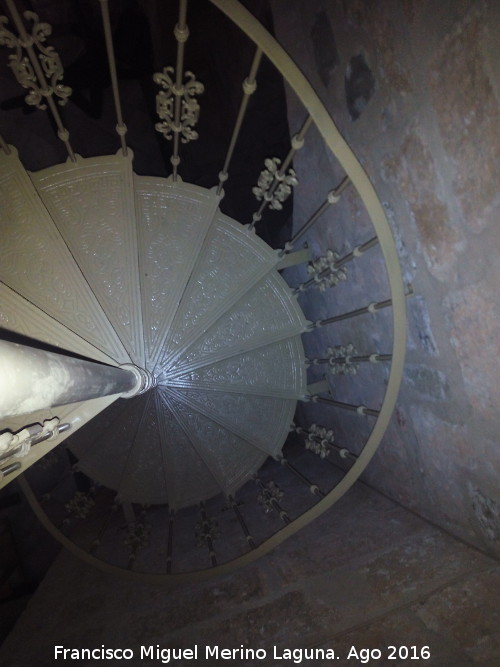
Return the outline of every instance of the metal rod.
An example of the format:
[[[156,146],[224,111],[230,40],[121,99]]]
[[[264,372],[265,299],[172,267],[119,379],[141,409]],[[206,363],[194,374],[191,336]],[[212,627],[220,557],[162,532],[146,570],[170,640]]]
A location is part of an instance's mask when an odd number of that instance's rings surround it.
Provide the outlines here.
[[[368,408],[363,405],[355,405],[347,403],[337,401],[319,396],[313,396],[311,399],[312,401],[329,405],[351,411],[355,412],[360,415],[377,417],[379,415],[379,411]]]
[[[333,451],[342,458],[356,460],[358,457],[345,448],[335,444],[333,440],[333,432],[322,434],[313,431],[314,425],[308,429],[305,429],[292,423],[290,431],[303,436],[306,440],[305,446],[306,450],[331,463],[328,458],[329,451]],[[307,444],[313,441],[319,446],[316,448],[312,447]],[[320,427],[320,430],[327,430]]]
[[[138,552],[145,544],[141,542],[140,538],[137,540],[137,530],[139,526],[145,526],[146,510],[143,508],[140,513],[138,520],[130,521],[127,519],[129,525],[129,535],[132,545],[128,561],[127,569],[132,570]],[[129,504],[132,512],[131,516],[135,516],[132,504],[130,502],[125,504]],[[124,512],[126,517],[127,518],[127,512]],[[122,502],[122,506],[126,505]]]
[[[217,195],[221,194],[224,182],[228,179],[228,170],[247,108],[250,97],[255,91],[257,87],[256,80],[256,76],[260,63],[262,55],[262,50],[258,47],[255,53],[249,74],[242,85],[244,93],[241,102],[237,118],[230,142],[223,168],[219,174],[219,182],[217,190]]]
[[[56,431],[58,434],[68,430],[72,427],[70,423],[65,423],[55,427],[55,430],[44,430],[42,426],[38,425],[28,427],[28,430],[35,434],[28,437],[30,448],[53,437]],[[0,462],[19,454],[26,442],[26,438],[13,448],[3,452],[0,456]]]
[[[290,252],[300,238],[309,231],[314,224],[330,206],[338,203],[340,196],[351,182],[350,176],[346,176],[335,189],[328,193],[328,197],[318,209],[300,229],[295,234],[290,240],[285,243],[285,248],[279,252],[282,257],[286,252]]]
[[[141,383],[137,374],[131,370],[87,361],[15,343],[0,340],[0,418],[28,414],[35,411],[109,395],[139,392]]]
[[[105,40],[111,81],[115,108],[117,120],[116,130],[120,138],[121,146],[123,155],[127,156],[127,147],[125,139],[127,128],[123,121],[121,104],[119,91],[115,56],[114,52],[111,26],[110,21],[108,0],[100,0],[101,11]]]
[[[358,457],[347,449],[333,443],[328,443],[327,448],[331,451],[335,452],[340,458],[344,459],[348,459],[353,461],[357,460]],[[328,454],[321,459],[331,464],[335,465],[328,457]],[[306,447],[306,450],[316,455],[314,451]],[[320,437],[315,440],[320,441]]]
[[[9,464],[0,469],[0,479],[5,477],[20,469],[22,464],[20,463],[22,462],[13,462]]]
[[[325,495],[318,486],[310,482],[310,480],[306,477],[285,458],[279,458],[278,460],[282,466],[286,467],[299,479],[307,486],[312,494],[317,496],[323,498]]]
[[[233,497],[228,495],[228,499],[244,533],[246,539],[251,549],[255,549],[256,547],[254,540],[248,529],[246,524],[240,511]]]
[[[11,153],[10,147],[8,145],[5,141],[1,135],[0,138],[0,148],[6,155],[10,155]]]
[[[258,476],[255,476],[254,479],[257,485],[259,486],[263,493],[267,498],[271,507],[277,512],[281,520],[287,525],[291,522],[286,511],[282,508],[276,498],[273,498],[269,490],[262,482]]]
[[[391,361],[393,356],[390,354],[379,354],[375,353],[370,355],[348,356],[338,357],[334,358],[330,357],[326,358],[315,358],[308,360],[310,363],[315,365],[320,364],[328,364],[335,363],[342,364],[348,362],[352,362],[356,363],[361,362],[369,362],[373,363]]]
[[[313,225],[323,214],[330,206],[330,203],[327,199],[317,210],[303,226],[290,240],[285,243],[284,248],[280,252],[280,257],[281,257],[292,250],[297,242]]]
[[[166,570],[167,574],[171,574],[172,564],[173,542],[174,513],[174,510],[170,510],[169,513],[168,529],[167,542],[167,547]]]
[[[347,449],[338,447],[332,446],[332,450],[342,459],[346,461],[350,461],[355,462],[358,457],[354,454],[348,451]],[[324,460],[330,465],[334,467],[338,470],[338,464],[334,463],[330,458],[326,457]]]
[[[349,253],[335,262],[335,267],[340,267],[345,264],[357,257],[359,257],[365,253],[365,252],[379,243],[378,237],[373,237],[368,241],[361,245],[357,246]]]
[[[101,523],[97,536],[93,540],[90,546],[89,551],[90,555],[94,553],[100,545],[105,534],[108,528],[111,521],[112,516],[117,512],[119,505],[118,501],[116,496],[114,501],[106,515]]]
[[[346,188],[351,182],[350,178],[347,175],[336,188],[329,193],[327,198],[323,204],[320,207],[302,227],[296,233],[285,245],[285,247],[280,253],[281,256],[287,252],[291,251],[299,239],[305,234],[330,206],[338,203],[340,196]]]
[[[302,148],[304,144],[305,136],[312,123],[312,117],[309,115],[304,122],[298,134],[293,136],[291,142],[291,148],[280,168],[278,172],[279,177],[282,177],[291,163],[296,152]]]
[[[365,313],[374,313],[375,311],[383,309],[392,305],[392,299],[388,299],[383,301],[370,303],[369,305],[346,313],[321,320],[316,321],[312,326],[311,331],[319,327],[339,321],[352,318]]]
[[[22,19],[13,1],[14,0],[6,0],[7,6],[18,31],[29,58],[31,64],[36,75],[38,82],[52,114],[58,130],[57,135],[65,145],[69,156],[72,162],[76,162],[76,158],[69,140],[69,133],[63,124],[58,110],[51,94],[51,90],[47,84],[45,77],[38,58],[33,48],[33,39],[28,34],[26,30]]]
[[[291,140],[291,147],[284,161],[275,175],[273,182],[256,213],[252,217],[252,221],[248,227],[251,232],[254,229],[255,223],[261,219],[263,211],[265,210],[271,200],[274,193],[278,186],[284,178],[287,169],[291,163],[296,152],[302,148],[304,144],[304,138],[312,122],[312,117],[308,115],[301,128],[298,134],[294,135]]]
[[[171,160],[173,168],[173,182],[177,181],[178,171],[178,166],[180,162],[179,153],[180,117],[181,113],[182,89],[185,43],[189,36],[189,30],[186,24],[187,6],[187,0],[180,0],[179,5],[179,18],[174,30],[174,34],[177,41],[176,72],[175,87],[173,91],[175,96],[174,107],[174,119],[173,154]]]
[[[304,282],[294,289],[294,293],[298,294],[318,283],[318,280],[328,277],[328,275],[345,264],[362,255],[369,249],[380,243],[377,237],[373,237],[373,238],[361,245],[355,247],[351,252],[340,258],[333,263],[333,267],[329,267],[320,272],[316,277]]]
[[[216,567],[217,565],[216,555],[214,549],[212,537],[210,535],[211,524],[206,513],[203,501],[200,505],[200,512],[202,520],[202,529],[204,532],[203,536],[207,545],[209,552],[210,559],[212,567]]]

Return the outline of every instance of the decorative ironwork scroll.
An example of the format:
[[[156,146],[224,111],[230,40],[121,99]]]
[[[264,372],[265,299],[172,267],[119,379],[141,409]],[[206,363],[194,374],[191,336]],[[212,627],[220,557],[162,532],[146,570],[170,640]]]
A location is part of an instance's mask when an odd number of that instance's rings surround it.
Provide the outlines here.
[[[265,169],[261,171],[257,184],[251,191],[259,201],[263,200],[267,201],[270,208],[274,210],[281,210],[283,207],[283,202],[290,196],[293,187],[299,184],[294,170],[290,168],[286,174],[280,172],[279,167],[281,160],[277,158],[267,158],[265,161]]]
[[[174,70],[172,66],[164,67],[163,72],[155,74],[153,78],[155,83],[163,88],[156,96],[156,107],[157,113],[162,122],[156,123],[155,128],[169,141],[176,133],[180,135],[182,144],[198,138],[198,133],[193,129],[198,121],[200,108],[196,96],[204,92],[204,85],[195,79],[195,75],[190,71],[185,71],[185,83],[179,88],[175,85],[174,76]],[[181,97],[181,106],[179,122],[175,121],[175,97]]]
[[[339,258],[339,254],[331,250],[327,250],[326,254],[310,263],[307,268],[308,274],[312,277],[314,284],[320,291],[324,291],[328,288],[332,287],[347,279],[347,273],[345,269],[337,267],[337,262]]]
[[[86,518],[95,504],[93,494],[90,490],[88,493],[77,491],[68,503],[65,504],[65,508],[69,516],[65,519],[63,523],[70,523],[71,518],[79,519],[82,520]]]
[[[195,528],[195,533],[197,546],[201,547],[210,542],[214,542],[219,536],[218,521],[214,518],[206,516],[202,520],[197,522]]]
[[[284,493],[272,480],[266,484],[261,486],[261,490],[258,495],[257,499],[266,514],[276,509],[276,504],[283,498]]]
[[[25,11],[23,15],[28,21],[32,21],[31,33],[25,41],[7,29],[8,19],[4,16],[0,16],[0,44],[16,51],[9,56],[9,65],[19,83],[25,88],[31,89],[25,98],[27,104],[43,110],[47,108],[44,100],[48,97],[54,95],[59,98],[58,103],[64,107],[73,90],[69,87],[60,83],[63,77],[64,71],[60,58],[54,47],[46,45],[46,39],[52,32],[52,28],[48,23],[40,22],[37,14],[31,11]],[[33,49],[34,46],[37,50],[36,57],[41,67],[40,72],[43,78],[40,82],[36,66],[27,55],[24,55],[24,50]]]

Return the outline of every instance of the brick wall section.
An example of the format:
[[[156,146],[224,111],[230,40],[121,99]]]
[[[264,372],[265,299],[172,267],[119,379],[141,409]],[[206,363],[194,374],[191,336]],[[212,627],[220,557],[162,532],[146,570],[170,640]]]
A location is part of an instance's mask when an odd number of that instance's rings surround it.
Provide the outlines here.
[[[395,414],[380,448],[364,476],[369,483],[461,537],[493,552],[500,553],[500,451],[498,433],[500,413],[499,352],[500,330],[499,306],[498,213],[499,150],[498,133],[500,82],[494,27],[500,21],[500,5],[492,1],[408,0],[377,3],[316,0],[287,3],[271,1],[278,38],[311,81],[374,184],[392,225],[405,279],[413,283],[416,296],[407,301],[409,326],[407,366]],[[348,268],[349,280],[331,290],[325,302],[314,293],[303,306],[311,319],[348,310],[380,297],[386,288],[383,267],[375,250]],[[295,197],[295,227],[300,225],[341,177],[340,167],[326,155],[314,130],[294,164],[300,180]],[[335,211],[330,210],[307,238],[315,256],[328,247],[344,252],[371,235],[364,209],[352,193]],[[389,320],[365,318],[328,328],[315,343],[305,343],[311,353],[329,345],[353,342],[363,353],[378,345],[383,353],[390,342]],[[368,426],[352,416],[311,406],[303,409],[302,419],[334,427],[339,441],[356,449],[365,437]],[[335,378],[331,392],[340,400],[360,399],[368,405],[379,403],[385,373],[373,370],[357,378]],[[359,56],[372,72],[373,90],[365,94],[361,84],[357,89],[359,115],[354,120],[346,99],[353,60]],[[288,95],[291,130],[299,126],[305,113],[293,95]]]

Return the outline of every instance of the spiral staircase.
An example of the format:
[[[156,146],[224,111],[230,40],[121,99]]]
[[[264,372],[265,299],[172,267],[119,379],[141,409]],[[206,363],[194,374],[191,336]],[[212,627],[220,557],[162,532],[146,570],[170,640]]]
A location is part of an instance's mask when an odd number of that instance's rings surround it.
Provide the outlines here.
[[[100,3],[117,119],[119,153],[85,158],[74,151],[58,105],[71,98],[57,53],[47,43],[51,28],[31,12],[20,13],[13,0],[6,0],[8,16],[0,21],[0,43],[12,51],[10,66],[20,84],[29,89],[27,103],[47,110],[68,153],[68,161],[33,173],[25,170],[14,147],[1,139],[0,176],[2,259],[0,266],[0,323],[4,329],[0,349],[4,357],[0,434],[1,486],[16,479],[40,521],[64,545],[96,567],[137,579],[162,582],[216,575],[252,561],[286,539],[332,505],[356,480],[375,452],[392,413],[402,373],[405,338],[405,297],[395,246],[382,208],[368,179],[305,78],[273,38],[239,2],[212,0],[254,45],[255,53],[243,90],[224,164],[210,189],[181,180],[183,145],[195,141],[202,86],[183,66],[188,37],[186,0],[181,0],[174,34],[177,42],[176,65],[155,74],[159,133],[171,144],[171,175],[167,178],[135,175],[133,152],[127,147],[107,0]],[[257,201],[251,222],[243,224],[224,214],[224,189],[238,156],[238,143],[263,57],[271,62],[303,104],[305,119],[285,156],[268,158],[253,191]],[[277,251],[255,234],[262,217],[282,208],[292,191],[300,197],[300,184],[291,164],[314,125],[344,170],[344,177],[312,207],[312,214]],[[350,262],[362,263],[366,252],[381,252],[387,271],[388,298],[354,305],[352,309],[310,321],[300,307],[312,289],[319,295],[343,282]],[[336,205],[347,190],[358,192],[372,221],[374,233],[342,257],[330,249],[315,258],[304,242],[327,210]],[[369,436],[356,451],[337,441],[332,429],[293,421],[298,402],[314,403],[326,410],[347,410],[370,422]],[[338,345],[334,323],[371,317],[376,328],[378,310],[392,309],[392,337],[382,350],[357,350],[351,345]],[[379,405],[369,406],[333,400],[327,373],[363,383],[363,366],[391,368],[381,385]],[[71,380],[78,365],[93,379],[92,389],[73,380],[70,396],[51,398],[49,385],[65,383],[53,369],[56,361]],[[327,329],[332,343],[322,355],[314,356],[314,335]],[[304,280],[289,286],[284,277],[291,267],[303,265]]]

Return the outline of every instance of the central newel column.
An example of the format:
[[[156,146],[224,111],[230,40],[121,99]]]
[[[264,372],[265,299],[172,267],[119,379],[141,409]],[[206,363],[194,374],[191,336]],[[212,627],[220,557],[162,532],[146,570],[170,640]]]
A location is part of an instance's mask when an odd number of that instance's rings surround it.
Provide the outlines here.
[[[153,383],[150,373],[131,364],[116,367],[84,360],[57,353],[49,352],[25,345],[0,340],[0,419],[11,416],[29,414],[35,411],[109,395],[120,394],[124,397],[129,398],[147,390]]]

